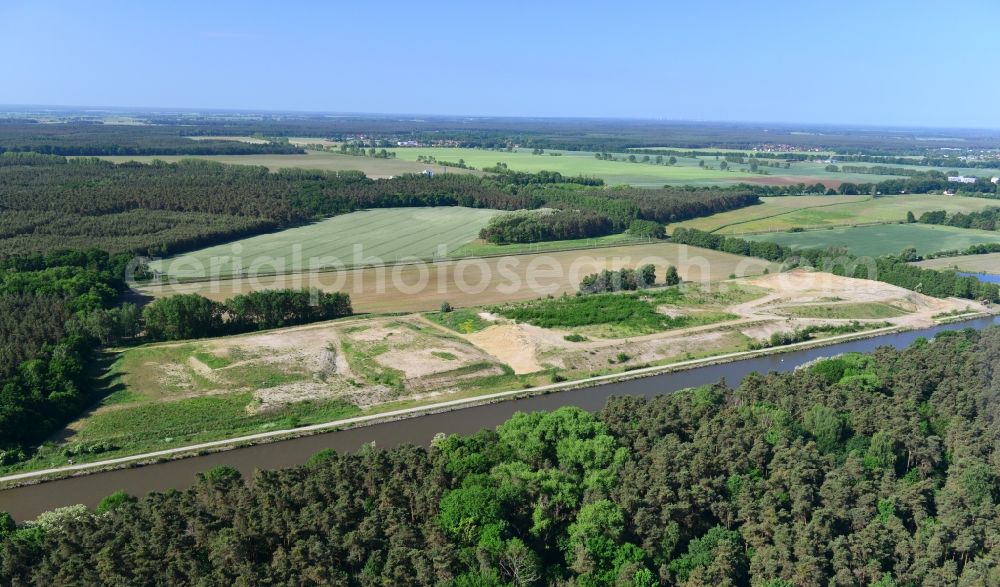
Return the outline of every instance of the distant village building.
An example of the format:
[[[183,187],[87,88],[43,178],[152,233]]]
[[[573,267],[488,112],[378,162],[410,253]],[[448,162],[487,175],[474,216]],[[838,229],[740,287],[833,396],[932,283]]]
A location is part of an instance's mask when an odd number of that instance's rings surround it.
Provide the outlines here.
[[[1000,177],[992,177],[991,179],[991,183],[994,184],[1000,184]]]
[[[961,175],[957,176],[951,176],[947,177],[947,181],[968,184],[975,183],[977,178],[973,176],[964,176]]]

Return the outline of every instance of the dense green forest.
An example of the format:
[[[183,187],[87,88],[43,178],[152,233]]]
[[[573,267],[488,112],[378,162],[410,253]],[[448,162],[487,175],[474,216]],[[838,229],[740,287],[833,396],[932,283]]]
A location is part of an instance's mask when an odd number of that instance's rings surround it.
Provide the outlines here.
[[[32,444],[38,443],[78,413],[91,400],[90,369],[97,359],[96,349],[104,342],[136,335],[138,309],[132,304],[116,305],[124,284],[120,278],[127,258],[113,258],[99,250],[28,258],[8,259],[0,264],[0,463],[8,463],[23,459]]]
[[[256,143],[228,140],[192,140],[185,135],[191,130],[183,126],[113,125],[89,122],[70,122],[53,124],[9,123],[0,125],[0,152],[27,152],[71,156],[179,155],[302,154],[304,150],[285,141]]]
[[[229,165],[194,159],[170,164],[112,163],[97,159],[68,159],[53,156],[8,153],[0,156],[0,206],[5,210],[0,220],[0,248],[5,254],[43,252],[66,248],[101,248],[108,251],[165,254],[304,223],[312,219],[372,207],[454,205],[514,209],[531,206],[531,200],[481,178],[446,174],[430,177],[408,175],[389,180],[370,180],[359,172],[319,172],[287,169],[273,174],[264,167]]]
[[[770,242],[749,240],[713,234],[695,229],[676,228],[670,238],[674,242],[784,263],[785,268],[812,267],[839,275],[864,279],[874,279],[937,297],[957,297],[995,302],[1000,302],[1000,284],[981,282],[973,276],[962,276],[953,270],[940,271],[922,268],[909,263],[920,259],[912,249],[903,252],[898,256],[879,257],[868,264],[842,250],[807,249],[797,250]]]
[[[116,493],[93,514],[80,507],[54,511],[19,527],[0,520],[0,577],[9,585],[282,584],[510,586],[534,585],[627,586],[680,585],[794,586],[996,585],[1000,580],[997,456],[1000,329],[944,333],[899,352],[886,346],[869,355],[845,355],[787,374],[750,375],[735,389],[719,384],[653,398],[617,397],[595,415],[573,408],[517,415],[494,430],[435,439],[430,448],[364,449],[354,454],[321,453],[299,468],[258,472],[248,485],[236,471],[222,466],[200,476],[191,488],[136,499]]]
[[[601,217],[604,230],[623,231],[636,216],[658,221],[679,220],[757,203],[757,197],[740,191],[700,190],[691,191],[603,188],[580,185],[579,178],[564,178],[556,174],[506,174],[492,178],[443,173],[435,176],[405,175],[390,179],[371,180],[358,171],[328,172],[293,169],[271,172],[263,167],[222,164],[194,159],[171,163],[115,163],[93,158],[67,159],[63,157],[30,153],[5,153],[0,158],[0,250],[4,254],[47,252],[69,248],[85,249],[95,247],[112,252],[165,255],[308,222],[316,218],[345,213],[359,209],[419,206],[461,206],[515,210],[550,206]]]

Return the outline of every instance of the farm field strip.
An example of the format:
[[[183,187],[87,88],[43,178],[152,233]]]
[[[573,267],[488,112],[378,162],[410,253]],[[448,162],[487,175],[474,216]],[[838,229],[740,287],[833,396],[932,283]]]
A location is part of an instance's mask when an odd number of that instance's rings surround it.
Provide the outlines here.
[[[728,224],[721,225],[710,232],[715,232],[739,226],[748,223],[774,219],[784,215],[791,214],[805,210],[813,210],[821,208],[827,208],[852,204],[856,202],[867,201],[871,201],[873,198],[866,196],[844,196],[842,200],[795,208],[788,210],[775,212],[774,214],[761,216],[746,220],[738,220]],[[821,198],[833,198],[838,196],[818,196]]]
[[[527,149],[517,149],[511,152],[480,149],[435,147],[395,148],[398,159],[414,161],[420,156],[432,156],[441,161],[457,162],[461,160],[478,169],[494,166],[498,162],[506,163],[511,170],[528,172],[555,171],[568,176],[580,175],[603,178],[607,184],[625,183],[645,187],[657,187],[667,184],[685,184],[690,183],[704,185],[732,183],[747,177],[760,177],[756,175],[698,167],[698,158],[678,158],[677,164],[672,166],[623,161],[610,161],[595,159],[595,152],[551,150],[539,155],[534,155]],[[619,157],[628,155],[619,153]]]
[[[227,277],[255,268],[253,272],[276,273],[309,270],[313,261],[329,267],[339,261],[341,267],[363,264],[376,264],[375,260],[391,263],[407,260],[436,258],[441,246],[447,251],[455,250],[477,238],[479,231],[499,211],[453,207],[432,208],[400,208],[367,210],[332,217],[313,224],[217,245],[175,257],[151,262],[150,268],[172,277],[185,278]],[[234,265],[238,259],[241,272]]]
[[[661,276],[668,264],[677,267],[680,276],[689,281],[704,282],[726,279],[732,273],[740,276],[760,274],[765,268],[775,272],[778,266],[767,261],[661,241],[651,243],[608,247],[584,251],[576,250],[447,261],[311,273],[298,273],[264,276],[253,279],[237,277],[232,279],[190,281],[173,284],[150,284],[136,287],[140,294],[159,297],[181,293],[196,293],[221,301],[240,293],[262,289],[314,287],[328,291],[337,290],[350,293],[355,312],[400,312],[433,310],[446,300],[456,307],[472,306],[538,298],[548,294],[575,293],[581,276],[607,268],[633,267],[646,262],[653,263]],[[480,286],[480,281],[485,275],[485,284]],[[414,287],[423,281],[425,287]]]
[[[950,257],[944,257],[925,260],[914,263],[915,265],[927,268],[936,269],[956,269],[960,271],[972,273],[979,273],[1000,274],[1000,253],[989,253],[978,255],[969,255]]]
[[[721,185],[745,182],[750,183],[785,185],[800,183],[811,184],[818,182],[834,187],[844,182],[870,183],[904,176],[826,170],[827,163],[823,161],[792,162],[787,169],[779,159],[779,167],[767,166],[773,159],[763,159],[758,172],[751,172],[746,164],[730,163],[727,171],[718,168],[724,159],[709,155],[694,157],[676,157],[676,164],[670,166],[620,160],[631,155],[641,158],[644,154],[616,152],[617,161],[597,159],[594,152],[584,151],[547,150],[540,155],[532,154],[530,149],[521,148],[510,151],[496,151],[484,149],[440,147],[409,147],[394,149],[398,158],[414,161],[419,157],[433,156],[438,160],[456,163],[463,159],[467,165],[480,169],[493,166],[499,162],[506,163],[511,170],[533,172],[544,170],[557,171],[565,175],[580,175],[600,177],[610,184],[626,183],[638,186],[657,186],[667,184]],[[937,168],[898,164],[900,168],[927,171]],[[869,167],[877,164],[845,163],[850,166]],[[979,170],[980,175],[996,172],[989,170]],[[691,150],[679,149],[685,153]]]
[[[597,160],[594,152],[551,150],[541,155],[533,155],[529,149],[517,149],[512,152],[467,148],[433,147],[403,147],[391,149],[398,155],[396,159],[383,159],[312,150],[303,155],[287,154],[180,156],[104,156],[100,158],[117,162],[136,161],[147,163],[157,159],[169,162],[190,158],[198,158],[226,163],[264,166],[274,171],[283,168],[296,168],[332,171],[358,170],[373,178],[382,178],[430,169],[436,173],[470,173],[483,175],[482,169],[503,161],[513,170],[530,172],[555,171],[571,176],[582,175],[602,178],[609,184],[627,184],[643,187],[657,187],[665,185],[723,185],[743,182],[778,185],[821,182],[833,188],[843,182],[870,183],[901,176],[826,171],[826,162],[794,162],[787,168],[762,167],[763,173],[744,171],[745,166],[734,162],[726,172],[718,168],[720,162],[713,156],[696,157],[678,157],[675,165],[669,166],[638,162]],[[910,165],[891,165],[919,171],[955,171],[968,175],[997,175],[999,170],[968,168],[945,169]],[[422,155],[454,163],[463,160],[476,170],[416,162],[417,157]],[[841,165],[871,166],[876,164],[846,163]],[[614,153],[618,158],[627,157],[629,153]],[[298,139],[296,144],[309,144]]]
[[[937,210],[966,213],[1000,205],[998,201],[986,198],[934,195],[907,195],[878,197],[873,199],[869,196],[839,196],[790,196],[761,198],[762,204],[677,223],[671,227],[682,227],[735,235],[789,230],[795,228],[846,226],[861,224],[903,222],[910,210],[918,217],[925,212]],[[835,206],[826,206],[831,203],[839,204]]]
[[[370,178],[384,178],[411,173],[419,173],[428,168],[436,173],[463,173],[482,174],[475,171],[414,162],[401,159],[384,159],[310,150],[304,155],[289,154],[241,155],[169,156],[103,156],[99,158],[118,163],[132,161],[147,163],[157,160],[172,162],[194,158],[232,164],[263,166],[275,171],[285,168],[312,169],[326,171],[362,171]]]
[[[915,248],[918,254],[924,255],[946,250],[961,250],[975,244],[1000,243],[1000,233],[994,232],[945,226],[917,224],[883,224],[879,225],[823,229],[798,232],[785,232],[748,235],[747,239],[772,242],[795,249],[814,248],[845,248],[853,255],[874,257],[895,254],[907,248]]]

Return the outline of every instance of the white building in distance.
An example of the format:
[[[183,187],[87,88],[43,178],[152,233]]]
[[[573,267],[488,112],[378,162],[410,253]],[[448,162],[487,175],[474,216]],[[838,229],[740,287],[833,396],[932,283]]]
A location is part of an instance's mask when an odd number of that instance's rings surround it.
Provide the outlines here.
[[[957,176],[950,176],[946,178],[950,182],[954,182],[968,184],[975,183],[977,178],[973,176],[964,176],[961,175]]]

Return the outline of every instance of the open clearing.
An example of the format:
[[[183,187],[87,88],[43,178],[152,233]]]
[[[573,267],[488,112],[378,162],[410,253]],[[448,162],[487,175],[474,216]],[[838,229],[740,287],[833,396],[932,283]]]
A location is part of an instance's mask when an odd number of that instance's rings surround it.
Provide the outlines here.
[[[749,235],[748,239],[773,242],[796,249],[813,248],[843,248],[855,255],[872,257],[896,254],[907,248],[913,247],[922,255],[948,250],[962,250],[974,244],[989,243],[1000,243],[1000,233],[944,226],[917,224],[886,224],[819,230]]]
[[[965,272],[978,273],[1000,274],[1000,253],[990,253],[979,255],[970,255],[951,257],[945,257],[921,261],[913,264],[923,267],[934,269],[954,269]]]
[[[254,165],[268,167],[272,172],[284,168],[293,168],[316,169],[326,171],[360,170],[371,178],[384,178],[411,173],[419,173],[428,168],[436,173],[479,173],[474,171],[433,165],[421,164],[401,159],[383,159],[309,150],[305,155],[289,154],[187,156],[105,156],[100,158],[116,162],[135,161],[146,163],[156,160],[171,162],[193,158],[210,160],[228,164]]]
[[[445,300],[457,307],[463,307],[539,298],[543,296],[575,292],[583,276],[605,269],[617,269],[651,263],[657,266],[657,275],[664,276],[667,265],[675,266],[683,279],[700,283],[725,279],[730,275],[745,276],[759,275],[766,268],[775,272],[777,265],[763,260],[666,242],[603,248],[585,251],[563,251],[547,253],[400,265],[340,271],[316,272],[146,285],[137,288],[140,293],[155,297],[186,293],[197,293],[220,302],[236,294],[256,290],[313,287],[326,291],[342,291],[350,294],[355,312],[401,312],[434,310]]]
[[[243,273],[281,273],[327,267],[346,267],[442,257],[477,238],[480,230],[499,211],[458,207],[437,207],[433,208],[400,208],[365,210],[332,217],[309,225],[252,237],[200,250],[174,258],[151,262],[149,267],[171,277],[184,278],[226,277]]]
[[[935,315],[984,309],[971,301],[936,299],[880,282],[854,279],[803,270],[754,277],[607,296],[669,318],[656,328],[627,332],[614,314],[583,320],[575,312],[550,314],[570,325],[546,327],[505,317],[503,307],[487,306],[444,314],[361,317],[250,334],[138,347],[122,351],[108,377],[112,391],[101,403],[48,444],[24,468],[42,468],[65,464],[69,455],[82,462],[366,414],[580,378],[746,350],[763,345],[774,334],[823,325],[820,337],[887,326],[921,327],[933,324]],[[523,306],[575,303],[576,296],[529,302]],[[872,319],[844,320],[859,307],[870,313]],[[651,324],[643,317],[637,324]]]
[[[509,369],[484,352],[461,339],[415,317],[353,320],[199,341],[154,345],[122,351],[110,375],[118,389],[61,435],[62,443],[88,447],[158,448],[166,443],[195,442],[227,435],[266,430],[275,427],[318,422],[355,415],[370,407],[413,398],[425,399],[467,388],[508,373]]]
[[[505,321],[464,336],[478,346],[498,353],[500,358],[513,356],[526,363],[533,357],[535,363],[546,369],[557,369],[572,378],[649,365],[654,365],[750,349],[752,343],[765,341],[774,333],[787,333],[809,326],[846,326],[856,321],[860,330],[891,324],[910,327],[928,326],[934,322],[934,315],[950,311],[983,310],[978,304],[961,300],[940,300],[880,282],[847,278],[824,273],[797,270],[789,272],[711,284],[685,284],[669,303],[663,303],[655,289],[645,293],[658,305],[659,311],[675,317],[706,315],[729,315],[726,319],[648,334],[624,334],[616,323],[601,329],[592,325],[546,329],[530,323]],[[874,318],[842,317],[858,307],[863,309]],[[825,308],[826,317],[807,316],[818,306]],[[805,306],[804,317],[789,316]],[[572,343],[566,336],[581,341]],[[526,347],[532,353],[524,357]]]
[[[897,222],[905,220],[907,212],[911,211],[918,217],[925,212],[944,209],[950,213],[979,211],[998,204],[995,200],[967,197],[935,195],[872,196],[794,196],[761,198],[762,204],[677,223],[669,228],[682,227],[733,235],[758,232],[785,231],[796,227],[803,228],[852,225],[879,222]]]

